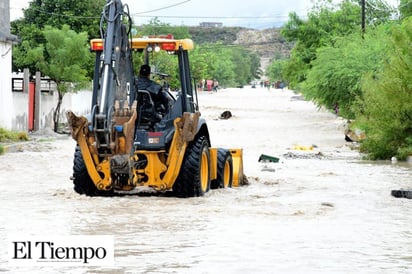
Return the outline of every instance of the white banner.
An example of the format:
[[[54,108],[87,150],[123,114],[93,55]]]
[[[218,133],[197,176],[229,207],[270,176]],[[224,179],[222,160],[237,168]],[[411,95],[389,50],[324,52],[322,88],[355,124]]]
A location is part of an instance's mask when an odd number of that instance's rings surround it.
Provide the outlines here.
[[[8,260],[10,265],[15,266],[55,266],[59,265],[66,266],[110,266],[114,265],[114,236],[108,235],[83,235],[61,236],[44,236],[10,235],[8,239]]]

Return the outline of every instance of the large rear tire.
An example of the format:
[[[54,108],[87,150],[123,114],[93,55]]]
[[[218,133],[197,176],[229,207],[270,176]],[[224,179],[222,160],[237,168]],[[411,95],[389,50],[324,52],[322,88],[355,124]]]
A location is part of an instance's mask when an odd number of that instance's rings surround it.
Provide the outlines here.
[[[181,198],[203,196],[210,188],[210,159],[209,144],[205,136],[200,136],[191,143],[188,147],[185,154],[178,178],[173,186],[173,191],[176,196]]]
[[[89,196],[110,196],[114,193],[111,191],[99,191],[93,182],[89,175],[80,150],[79,146],[76,146],[74,155],[73,168],[73,178],[74,190],[79,194],[83,194]]]
[[[211,182],[211,187],[212,189],[223,188],[232,187],[233,171],[233,162],[231,154],[229,150],[221,148],[218,148],[217,155],[217,178]]]

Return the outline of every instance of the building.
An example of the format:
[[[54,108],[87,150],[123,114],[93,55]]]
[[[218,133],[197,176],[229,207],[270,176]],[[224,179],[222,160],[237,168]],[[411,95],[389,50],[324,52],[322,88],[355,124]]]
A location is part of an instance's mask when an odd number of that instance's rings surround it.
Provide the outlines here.
[[[0,14],[3,16],[0,16],[0,67],[2,68],[2,72],[0,75],[0,126],[8,129],[12,129],[13,107],[12,90],[11,86],[12,70],[12,45],[18,42],[18,38],[15,36],[10,34],[10,4],[9,0],[0,0]]]
[[[223,23],[219,22],[201,22],[200,25],[200,27],[209,28],[219,28],[223,26]]]
[[[40,71],[31,77],[27,68],[22,75],[13,75],[12,70],[12,45],[19,43],[18,37],[10,34],[10,0],[0,0],[0,66],[1,70],[0,77],[0,128],[17,131],[35,131],[48,128],[53,128],[53,113],[58,101],[58,94],[54,83],[41,76]],[[90,112],[91,99],[92,95],[90,90],[83,90],[76,93],[65,94],[61,107],[60,118],[62,123],[67,122],[64,114],[66,110],[71,110],[79,115],[85,115]]]

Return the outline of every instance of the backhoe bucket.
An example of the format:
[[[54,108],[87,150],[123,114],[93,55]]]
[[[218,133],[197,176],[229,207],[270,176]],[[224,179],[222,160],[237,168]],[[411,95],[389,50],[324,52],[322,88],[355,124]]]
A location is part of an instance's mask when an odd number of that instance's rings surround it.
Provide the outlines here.
[[[233,172],[232,187],[237,187],[243,185],[244,176],[243,171],[243,156],[242,149],[229,149],[230,152],[232,157],[233,168]]]

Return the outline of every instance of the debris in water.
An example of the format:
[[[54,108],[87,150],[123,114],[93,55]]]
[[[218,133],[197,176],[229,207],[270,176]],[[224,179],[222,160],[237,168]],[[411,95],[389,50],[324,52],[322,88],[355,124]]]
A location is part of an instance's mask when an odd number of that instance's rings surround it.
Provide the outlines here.
[[[279,158],[276,157],[263,154],[261,154],[258,160],[258,162],[270,162],[275,163],[279,162]]]
[[[222,113],[221,114],[219,118],[222,119],[228,119],[232,117],[232,113],[229,111],[227,110]]]
[[[391,195],[397,198],[403,198],[412,199],[412,190],[407,190],[401,189],[399,190],[393,190],[391,191]]]

